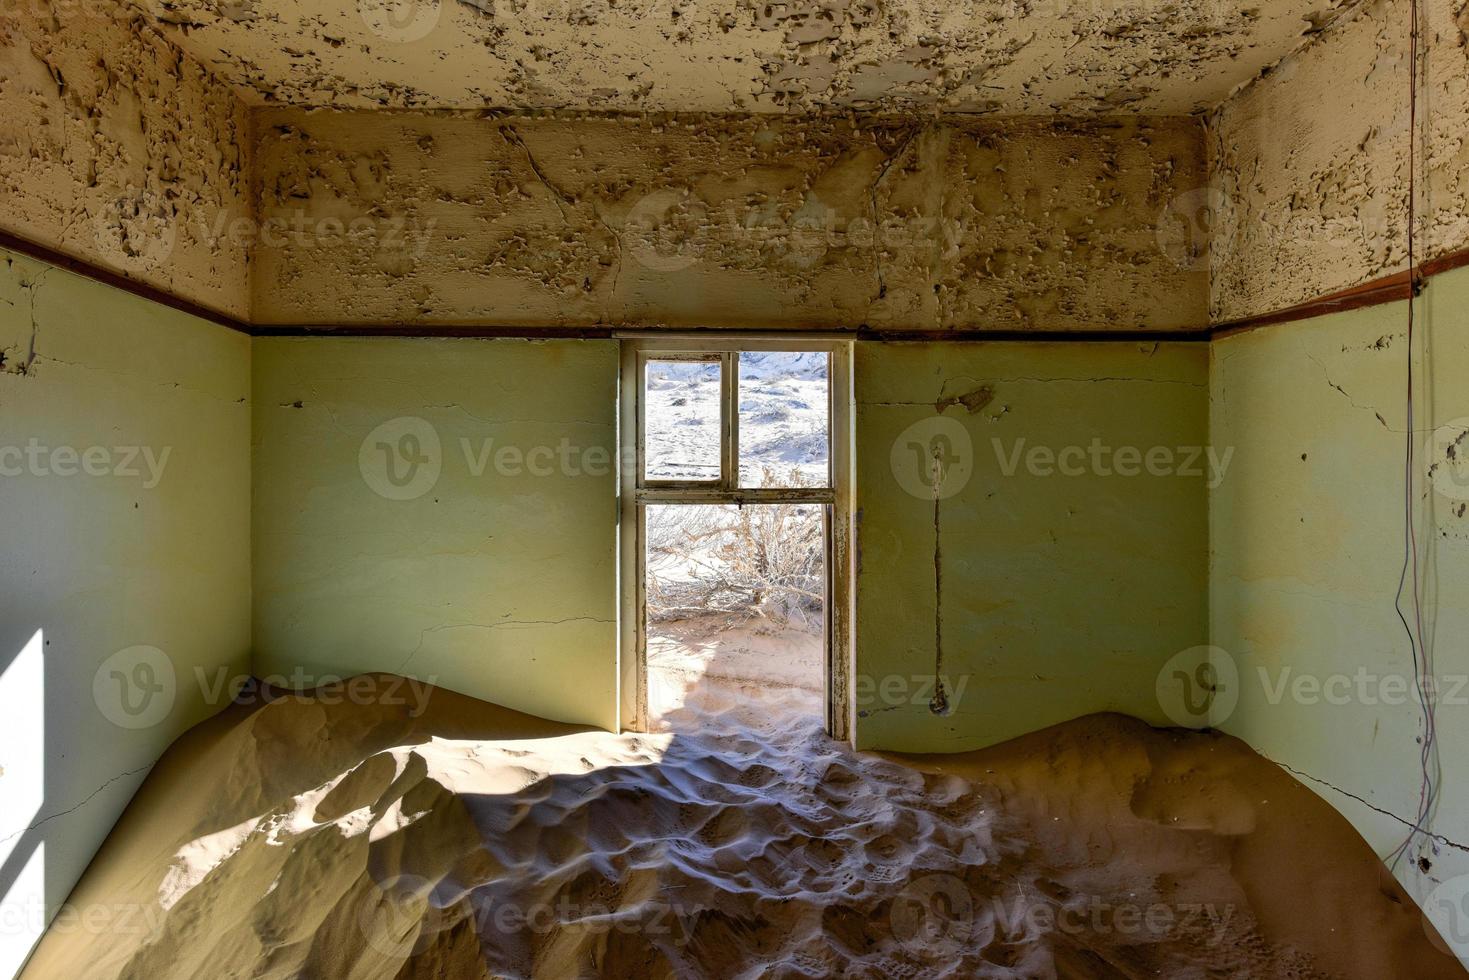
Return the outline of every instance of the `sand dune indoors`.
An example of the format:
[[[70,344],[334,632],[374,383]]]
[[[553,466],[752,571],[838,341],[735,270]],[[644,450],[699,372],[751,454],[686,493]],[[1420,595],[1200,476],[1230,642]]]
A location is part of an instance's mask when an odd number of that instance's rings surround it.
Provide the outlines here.
[[[878,980],[1469,980],[1469,764],[1469,532],[1469,0],[0,0],[0,980]]]
[[[734,709],[706,717],[701,734],[615,735],[557,724],[378,674],[367,697],[288,697],[234,707],[186,735],[163,757],[30,962],[26,978],[348,977],[353,978],[870,976],[875,977],[1464,977],[1463,969],[1432,945],[1419,911],[1341,816],[1237,739],[1154,729],[1122,716],[1095,715],[978,753],[909,759],[854,753],[803,722],[760,723]]]

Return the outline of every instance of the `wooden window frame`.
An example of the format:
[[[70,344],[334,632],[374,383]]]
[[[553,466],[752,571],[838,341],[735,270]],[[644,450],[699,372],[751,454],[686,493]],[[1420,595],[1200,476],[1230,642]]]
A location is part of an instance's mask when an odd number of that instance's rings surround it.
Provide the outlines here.
[[[850,689],[853,659],[853,437],[852,341],[796,336],[778,339],[751,339],[712,335],[621,338],[619,536],[619,726],[622,731],[648,732],[646,621],[646,506],[661,504],[807,504],[823,506],[827,595],[825,606],[825,725],[831,737],[850,742],[853,729]],[[764,351],[821,352],[829,354],[829,479],[827,487],[773,488],[739,487],[739,354]],[[718,480],[644,480],[645,407],[642,389],[648,360],[716,360],[721,363],[721,472]]]

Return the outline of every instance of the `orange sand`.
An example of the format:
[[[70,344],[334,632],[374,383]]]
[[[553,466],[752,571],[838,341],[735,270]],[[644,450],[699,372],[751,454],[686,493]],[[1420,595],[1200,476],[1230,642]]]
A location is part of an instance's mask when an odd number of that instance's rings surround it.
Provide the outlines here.
[[[977,753],[908,759],[854,753],[799,720],[756,725],[716,712],[702,734],[614,735],[548,722],[433,688],[420,717],[400,686],[395,703],[346,704],[299,698],[235,707],[184,736],[159,763],[30,962],[25,978],[357,978],[866,976],[871,977],[1464,978],[1465,970],[1430,944],[1422,915],[1342,816],[1234,738],[1157,730],[1124,716],[1092,716]],[[383,695],[397,679],[373,677],[373,690]]]

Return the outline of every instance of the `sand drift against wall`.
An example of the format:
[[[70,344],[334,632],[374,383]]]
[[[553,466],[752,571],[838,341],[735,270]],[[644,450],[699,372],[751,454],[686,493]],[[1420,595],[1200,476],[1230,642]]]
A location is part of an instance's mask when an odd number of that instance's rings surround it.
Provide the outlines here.
[[[619,736],[558,725],[396,678],[378,677],[364,696],[282,700],[233,708],[186,736],[158,766],[33,959],[26,977],[191,977],[472,978],[495,976],[621,976],[1362,977],[1464,977],[1458,964],[1432,947],[1419,912],[1339,815],[1243,744],[1223,736],[1160,732],[1119,716],[1093,716],[983,752],[906,761],[854,754],[813,730],[747,727],[729,715],[710,717],[707,735]]]

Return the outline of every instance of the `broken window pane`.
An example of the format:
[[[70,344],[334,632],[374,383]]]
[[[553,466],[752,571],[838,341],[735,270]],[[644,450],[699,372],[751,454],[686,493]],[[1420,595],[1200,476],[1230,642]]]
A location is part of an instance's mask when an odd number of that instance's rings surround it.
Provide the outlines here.
[[[717,357],[711,360],[651,359],[646,362],[644,385],[644,475],[647,480],[718,481],[721,475],[721,365]]]
[[[742,352],[739,356],[739,454],[740,486],[750,488],[830,487],[830,441],[829,418],[830,390],[830,355],[826,352]]]

